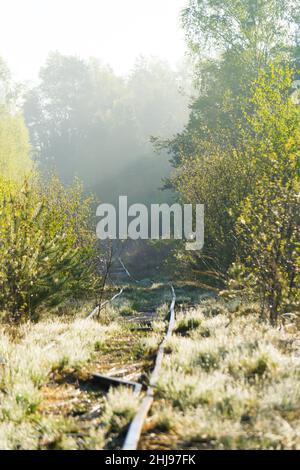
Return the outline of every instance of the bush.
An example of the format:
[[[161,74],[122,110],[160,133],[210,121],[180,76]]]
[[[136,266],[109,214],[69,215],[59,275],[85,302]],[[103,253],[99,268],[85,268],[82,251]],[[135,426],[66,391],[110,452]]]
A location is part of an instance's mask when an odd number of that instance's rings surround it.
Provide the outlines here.
[[[90,208],[91,198],[82,198],[82,189],[79,182],[68,188],[64,188],[56,177],[52,177],[48,182],[34,180],[25,182],[21,189],[18,185],[1,178],[0,184],[0,309],[7,311],[13,320],[24,318],[33,317],[38,307],[45,302],[55,303],[61,301],[64,297],[78,295],[95,287],[96,280],[92,261],[95,247],[95,238],[89,228],[91,212]]]
[[[243,284],[246,289],[251,282],[253,289],[259,292],[263,308],[267,308],[272,322],[276,322],[279,314],[299,308],[300,227],[299,206],[300,182],[300,135],[299,131],[300,117],[299,107],[294,103],[291,96],[292,70],[272,67],[269,71],[261,73],[255,87],[248,116],[251,132],[248,139],[248,147],[253,150],[248,152],[248,158],[259,177],[252,191],[241,205],[241,214],[237,223],[237,233],[240,244],[240,252],[245,279],[249,281]]]

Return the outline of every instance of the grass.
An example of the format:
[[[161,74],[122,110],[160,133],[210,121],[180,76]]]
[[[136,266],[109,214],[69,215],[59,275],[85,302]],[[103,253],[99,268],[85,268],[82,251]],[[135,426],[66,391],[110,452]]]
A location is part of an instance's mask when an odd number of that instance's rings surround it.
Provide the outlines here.
[[[127,315],[133,313],[147,311],[152,311],[163,308],[163,304],[170,304],[172,297],[171,290],[168,285],[157,283],[147,285],[140,284],[134,285],[124,285],[125,291],[125,295],[119,298],[118,302],[116,304],[119,310],[124,310],[122,314]]]
[[[141,373],[145,374],[152,365],[152,356],[157,348],[166,325],[164,319],[167,312],[167,303],[170,296],[169,289],[161,285],[152,285],[148,288],[127,286],[127,294],[101,311],[99,321],[82,319],[93,308],[92,304],[76,304],[77,319],[69,310],[67,304],[52,312],[43,312],[39,322],[12,326],[4,323],[0,327],[0,449],[6,450],[21,449],[92,449],[115,448],[120,445],[125,431],[137,408],[138,400],[131,390],[119,389],[105,393],[93,388],[90,379],[93,372],[105,373],[113,367],[117,369],[127,366],[141,364]],[[128,315],[138,315],[140,311],[152,310],[155,307],[160,315],[153,325],[153,336],[146,337],[146,333],[134,333],[124,321]],[[71,310],[75,307],[71,301]]]
[[[140,448],[201,449],[300,449],[300,333],[291,325],[280,328],[272,328],[269,324],[259,321],[255,305],[233,309],[231,305],[223,302],[210,300],[202,303],[198,308],[184,311],[177,316],[175,333],[169,341],[156,394],[156,402],[146,427],[146,431]]]
[[[123,388],[110,391],[107,397],[104,415],[104,422],[106,426],[106,435],[107,436],[106,449],[115,449],[121,446],[129,424],[135,415],[137,411],[139,403],[139,397],[130,390]]]
[[[181,301],[177,307],[174,333],[166,345],[163,366],[155,393],[155,402],[145,427],[141,444],[142,449],[300,449],[300,335],[293,322],[275,329],[260,320],[257,305],[202,299],[198,307],[191,308],[189,298],[192,292],[194,302],[197,297],[196,292],[188,289],[184,297],[183,286],[180,292]],[[92,373],[123,369],[125,365],[141,372],[140,381],[147,383],[154,357],[167,326],[166,320],[171,296],[168,287],[156,284],[147,288],[143,286],[128,286],[128,292],[114,304],[101,311],[100,321],[77,319],[69,315],[51,319],[48,315],[38,322],[12,326],[3,324],[0,328],[0,449],[116,449],[120,447],[127,428],[138,407],[139,400],[131,390],[122,388],[105,393],[92,386],[90,379]],[[154,306],[159,314],[150,332],[137,332],[132,329],[127,317],[151,310]]]
[[[104,326],[92,320],[60,321],[51,321],[47,320],[36,324],[23,325],[18,328],[17,337],[9,328],[2,326],[0,336],[0,355],[2,364],[0,368],[0,446],[1,450],[14,449],[54,449],[103,448],[112,423],[106,421],[108,416],[113,414],[115,408],[121,422],[125,425],[134,407],[130,391],[118,392],[121,396],[110,394],[106,397],[81,390],[72,380],[73,375],[77,380],[87,375],[88,365],[103,348],[109,343],[112,338],[121,333],[121,326],[116,323]],[[102,408],[94,426],[90,423],[87,427],[83,421],[77,418],[96,403],[101,403]],[[121,403],[125,403],[129,406],[122,409]],[[70,411],[66,408],[72,403]],[[86,409],[80,409],[85,403]],[[103,427],[99,428],[99,419]]]

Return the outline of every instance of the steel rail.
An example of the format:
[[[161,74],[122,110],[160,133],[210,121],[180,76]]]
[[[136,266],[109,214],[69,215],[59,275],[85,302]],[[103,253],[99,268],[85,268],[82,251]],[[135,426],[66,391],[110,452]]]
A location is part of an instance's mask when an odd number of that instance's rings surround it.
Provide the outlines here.
[[[95,307],[95,308],[86,318],[86,319],[90,319],[100,313],[100,312],[107,304],[112,302],[117,298],[123,294],[124,290],[124,288],[121,289],[121,290],[110,299],[109,299],[101,304],[101,305]]]
[[[132,275],[127,268],[124,263],[122,259],[119,257],[118,259],[122,267],[129,278],[130,278],[137,284],[145,285],[147,283],[152,283],[152,284],[156,281],[149,279],[137,279],[133,276]]]
[[[137,450],[138,445],[146,418],[150,410],[154,400],[154,388],[156,387],[160,372],[165,348],[167,340],[171,337],[175,323],[175,311],[176,295],[173,287],[171,284],[172,296],[172,300],[170,308],[170,318],[167,332],[158,350],[155,363],[155,366],[151,375],[149,385],[145,395],[137,412],[130,425],[123,445],[122,450]]]
[[[94,310],[86,317],[86,319],[90,319],[99,314],[102,309],[109,303],[113,301],[118,297],[122,295],[124,291],[124,288],[122,288],[119,293],[114,296],[110,299],[106,301],[102,304],[100,306],[96,306]],[[130,277],[134,282],[138,283],[141,281],[138,281],[135,279],[133,277],[127,269],[120,257],[118,259],[121,265],[128,277]]]
[[[134,278],[128,270],[121,258],[119,256],[118,260],[124,270],[129,278],[131,278],[135,283],[139,284],[141,281]]]

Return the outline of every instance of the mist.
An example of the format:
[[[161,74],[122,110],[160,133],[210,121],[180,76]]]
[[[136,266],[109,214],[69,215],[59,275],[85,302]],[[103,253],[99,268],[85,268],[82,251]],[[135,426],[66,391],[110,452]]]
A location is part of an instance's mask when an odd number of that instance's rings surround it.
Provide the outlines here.
[[[153,57],[138,57],[130,73],[125,76],[116,75],[111,67],[94,58],[83,60],[76,56],[67,56],[56,52],[50,54],[45,65],[41,67],[39,84],[27,91],[23,108],[25,120],[30,133],[31,144],[35,150],[35,159],[40,169],[45,172],[54,171],[68,184],[77,176],[83,181],[85,189],[94,193],[103,201],[115,202],[120,194],[126,194],[131,202],[137,201],[145,203],[162,200],[168,197],[166,193],[161,192],[163,178],[168,177],[171,170],[168,156],[164,153],[157,154],[150,141],[151,137],[166,139],[181,131],[188,119],[188,106],[191,90],[190,68],[187,60],[174,70],[166,61]]]

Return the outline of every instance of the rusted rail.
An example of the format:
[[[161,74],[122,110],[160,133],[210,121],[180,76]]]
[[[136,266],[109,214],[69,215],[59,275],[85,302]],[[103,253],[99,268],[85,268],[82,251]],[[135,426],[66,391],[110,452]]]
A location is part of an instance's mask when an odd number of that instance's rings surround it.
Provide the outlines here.
[[[124,386],[131,387],[134,391],[134,392],[138,394],[140,393],[142,388],[142,384],[128,380],[123,379],[118,377],[113,377],[97,373],[95,373],[94,375],[93,373],[93,378],[94,382],[98,384],[103,388],[107,390],[108,390],[112,387]]]
[[[158,379],[161,368],[166,342],[171,336],[174,328],[175,320],[175,311],[176,295],[173,286],[171,286],[172,294],[172,300],[170,308],[170,318],[167,332],[163,341],[160,346],[156,357],[155,366],[151,375],[149,385],[146,392],[139,409],[132,422],[131,423],[123,445],[123,450],[136,450],[140,439],[144,423],[152,405],[154,398],[154,389],[157,384]]]

